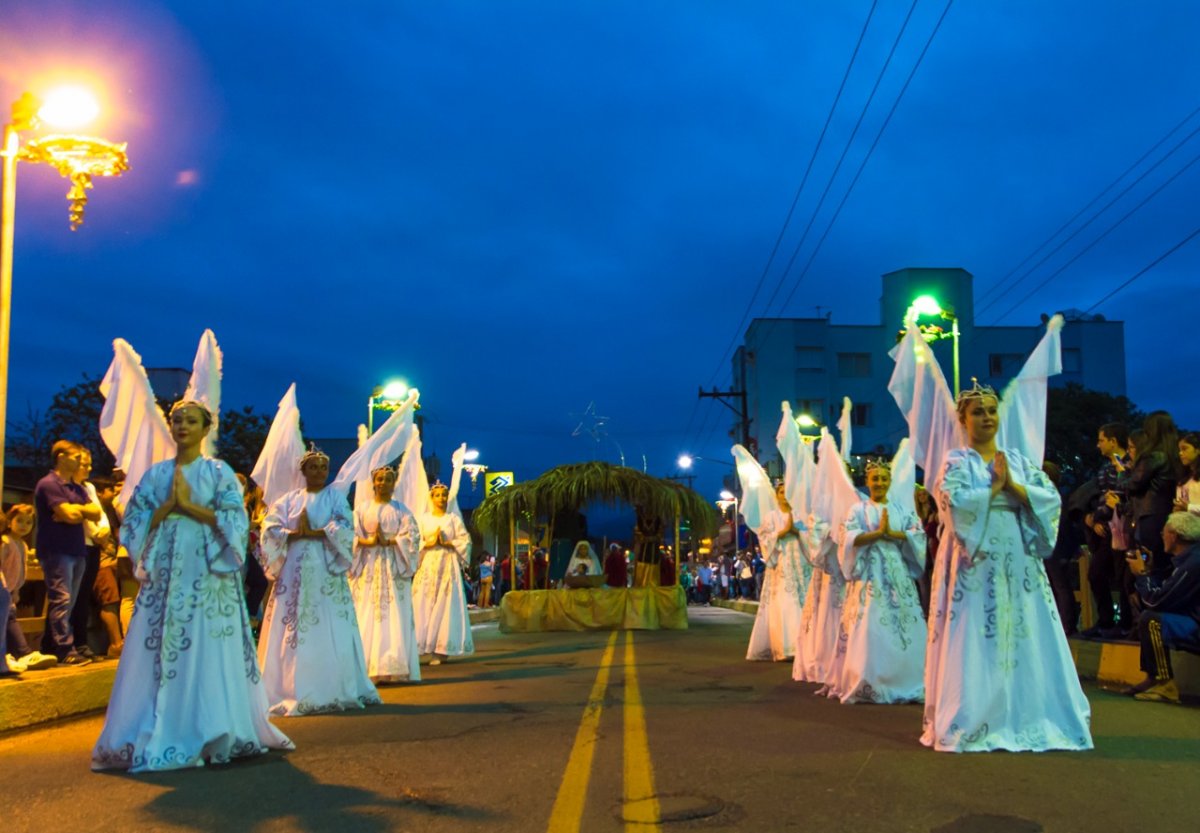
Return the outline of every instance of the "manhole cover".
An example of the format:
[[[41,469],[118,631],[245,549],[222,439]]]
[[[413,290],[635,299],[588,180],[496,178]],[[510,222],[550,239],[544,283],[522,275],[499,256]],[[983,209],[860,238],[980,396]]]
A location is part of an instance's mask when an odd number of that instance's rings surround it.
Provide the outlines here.
[[[1013,816],[981,814],[971,814],[959,818],[947,824],[931,829],[931,833],[1043,833],[1044,827],[1035,821]]]

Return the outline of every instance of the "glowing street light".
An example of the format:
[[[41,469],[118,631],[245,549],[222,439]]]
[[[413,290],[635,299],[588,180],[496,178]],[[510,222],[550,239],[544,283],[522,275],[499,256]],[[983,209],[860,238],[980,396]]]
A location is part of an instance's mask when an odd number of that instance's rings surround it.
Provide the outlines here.
[[[913,300],[905,315],[906,326],[909,321],[916,323],[920,317],[937,317],[951,322],[951,329],[948,334],[942,327],[934,325],[917,325],[925,341],[930,342],[946,338],[953,338],[953,377],[954,391],[956,398],[960,389],[960,362],[959,343],[960,333],[957,318],[953,310],[941,306],[935,297],[925,293]]]
[[[374,388],[368,400],[368,410],[367,431],[369,437],[373,432],[374,413],[377,408],[394,412],[407,397],[409,390],[408,384],[401,380],[393,380],[382,386],[378,386]]]
[[[686,453],[682,453],[677,459],[677,465],[680,469],[687,470],[691,469],[696,461],[701,461],[723,465],[733,468],[734,464],[732,461],[728,462]]]
[[[11,119],[4,125],[0,155],[2,161],[2,186],[0,190],[0,495],[3,491],[3,473],[7,396],[7,378],[11,315],[13,248],[15,223],[17,161],[48,164],[72,182],[68,192],[70,229],[74,232],[82,223],[93,176],[118,176],[129,168],[126,146],[94,137],[64,134],[43,135],[31,139],[22,146],[21,131],[35,131],[43,122],[50,126],[73,130],[93,121],[99,113],[99,106],[94,97],[78,86],[54,90],[43,101],[26,91],[11,106]]]
[[[685,453],[680,455],[677,460],[677,464],[680,469],[687,470],[691,468],[694,462],[694,458],[692,456]]]

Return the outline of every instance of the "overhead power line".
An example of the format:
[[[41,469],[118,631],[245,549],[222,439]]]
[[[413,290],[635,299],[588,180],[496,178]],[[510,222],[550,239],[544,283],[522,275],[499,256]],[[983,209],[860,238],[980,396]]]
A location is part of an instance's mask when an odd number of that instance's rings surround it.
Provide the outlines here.
[[[1151,270],[1161,262],[1195,238],[1200,235],[1200,226],[1188,235],[1134,275],[1118,286],[1088,308],[1085,312],[1090,313]]]

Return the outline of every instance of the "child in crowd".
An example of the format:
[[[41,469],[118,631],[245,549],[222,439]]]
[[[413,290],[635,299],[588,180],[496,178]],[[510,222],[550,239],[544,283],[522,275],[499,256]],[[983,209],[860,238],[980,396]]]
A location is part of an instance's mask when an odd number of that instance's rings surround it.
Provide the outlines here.
[[[17,504],[10,509],[7,515],[0,515],[3,524],[8,530],[0,539],[0,584],[11,598],[3,619],[5,635],[4,650],[0,652],[0,660],[7,654],[7,665],[14,672],[19,673],[28,670],[39,670],[57,665],[57,657],[31,650],[16,617],[16,607],[18,594],[25,581],[27,560],[29,553],[27,542],[33,529],[35,518],[34,506],[27,504]]]

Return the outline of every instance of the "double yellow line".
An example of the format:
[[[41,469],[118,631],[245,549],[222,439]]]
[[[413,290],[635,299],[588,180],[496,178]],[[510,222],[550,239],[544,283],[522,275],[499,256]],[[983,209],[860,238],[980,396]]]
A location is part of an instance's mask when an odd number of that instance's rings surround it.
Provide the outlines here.
[[[645,714],[638,681],[632,632],[625,631],[624,676],[623,792],[625,831],[661,831],[661,820],[646,730]],[[608,685],[618,634],[615,630],[609,638],[577,733],[549,821],[548,833],[578,833],[583,818],[604,698]]]

